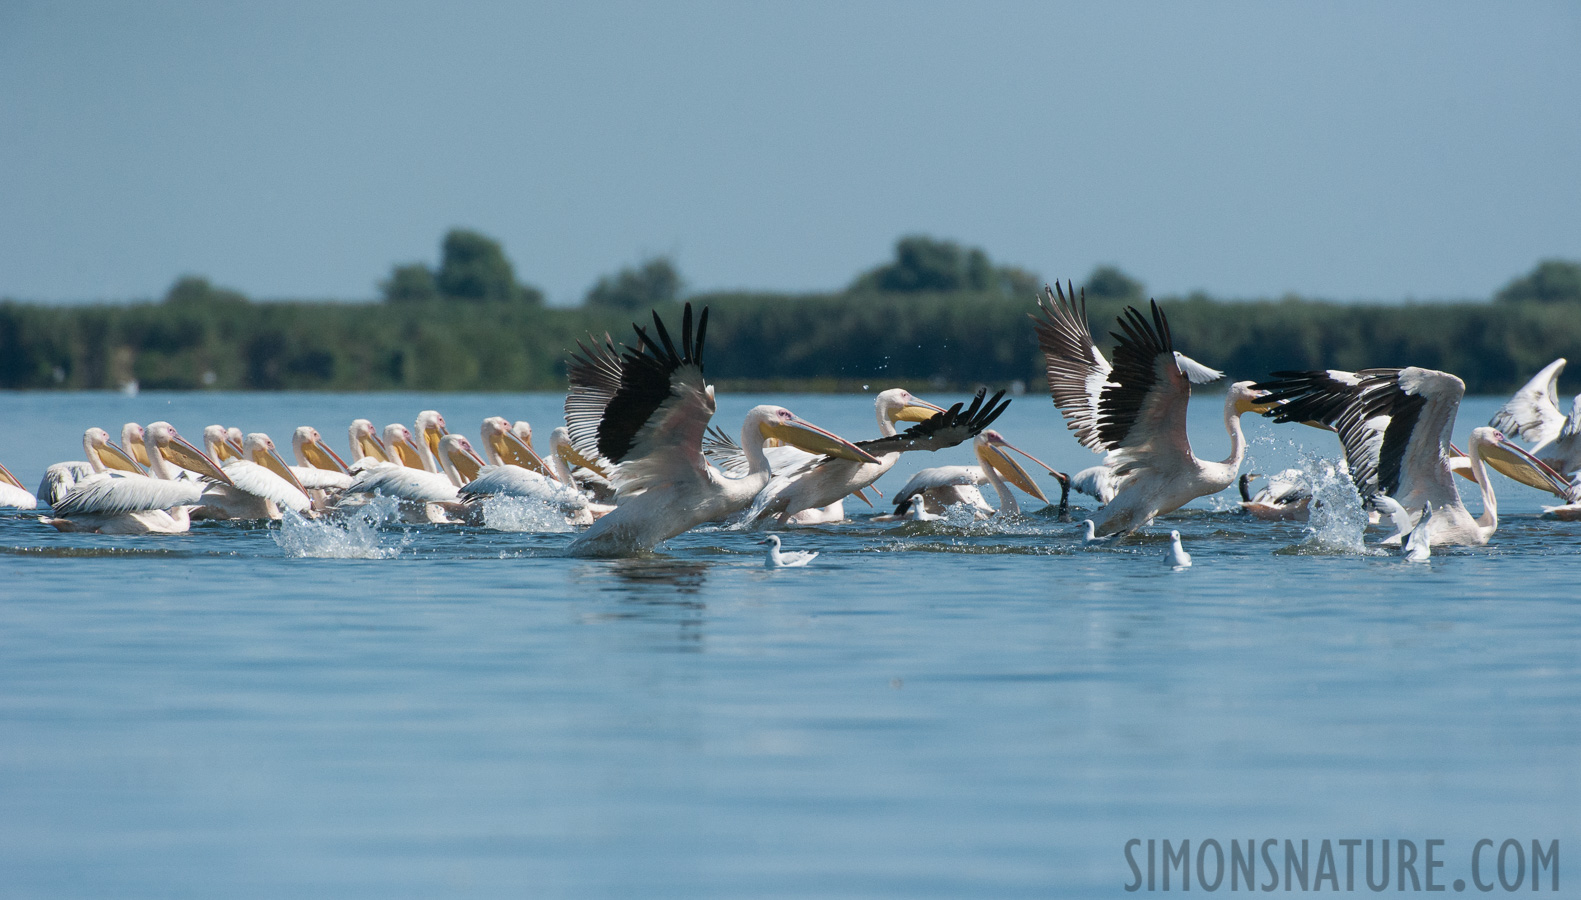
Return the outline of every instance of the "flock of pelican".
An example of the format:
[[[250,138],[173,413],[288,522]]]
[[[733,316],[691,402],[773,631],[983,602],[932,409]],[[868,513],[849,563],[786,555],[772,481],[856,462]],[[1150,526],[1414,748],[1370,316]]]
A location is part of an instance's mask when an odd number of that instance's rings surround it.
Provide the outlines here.
[[[852,441],[811,423],[780,405],[750,409],[736,436],[711,426],[717,403],[702,366],[709,311],[684,307],[677,341],[656,311],[629,343],[592,339],[570,354],[564,424],[551,432],[547,459],[534,449],[529,423],[494,416],[483,421],[477,448],[432,410],[419,413],[412,427],[357,419],[348,426],[348,457],[338,456],[314,426],[299,426],[291,438],[296,465],[287,464],[268,435],[214,425],[203,430],[201,450],[165,422],[124,425],[118,444],[100,427],[83,433],[83,460],[50,465],[35,496],[0,465],[0,506],[51,509],[40,521],[63,531],[139,534],[185,532],[193,520],[332,516],[381,497],[395,498],[409,521],[483,522],[486,502],[503,496],[533,503],[578,530],[567,549],[575,556],[617,556],[641,553],[700,525],[736,521],[759,528],[840,522],[849,498],[873,504],[866,492],[908,452],[942,450],[970,441],[977,465],[923,468],[893,497],[893,511],[872,520],[930,519],[959,506],[978,518],[1021,514],[1013,488],[1047,505],[1050,500],[1016,453],[1058,481],[1058,520],[1067,521],[1070,490],[1091,494],[1102,504],[1085,524],[1088,541],[1110,540],[1238,482],[1245,512],[1262,519],[1303,519],[1317,501],[1302,472],[1286,470],[1253,496],[1254,473],[1240,474],[1247,444],[1239,419],[1248,412],[1334,431],[1341,441],[1344,469],[1363,501],[1389,515],[1409,553],[1421,558],[1433,544],[1486,544],[1499,524],[1490,470],[1553,494],[1562,502],[1545,510],[1559,519],[1581,519],[1581,395],[1567,416],[1558,406],[1557,382],[1563,358],[1543,369],[1459,450],[1451,441],[1464,384],[1452,374],[1417,367],[1289,372],[1229,385],[1223,412],[1230,452],[1222,461],[1197,457],[1186,435],[1186,413],[1192,387],[1218,381],[1224,375],[1175,349],[1164,310],[1127,308],[1119,318],[1112,363],[1094,343],[1082,295],[1058,285],[1045,289],[1032,318],[1054,403],[1079,443],[1104,458],[1073,477],[1057,471],[1017,448],[991,426],[1009,404],[1001,392],[944,408],[895,388],[876,395],[877,437]],[[1481,515],[1470,515],[1454,482],[1457,474],[1478,485]],[[781,552],[776,538],[769,565],[811,559]],[[1174,565],[1191,565],[1172,532]],[[986,484],[998,497],[991,506],[980,489]],[[1534,445],[1523,450],[1505,432]]]

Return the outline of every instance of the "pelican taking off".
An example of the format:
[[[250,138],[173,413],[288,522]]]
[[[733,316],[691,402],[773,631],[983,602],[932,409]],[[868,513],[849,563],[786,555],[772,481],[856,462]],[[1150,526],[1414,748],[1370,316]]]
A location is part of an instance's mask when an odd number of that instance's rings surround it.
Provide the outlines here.
[[[1563,477],[1570,478],[1581,470],[1581,393],[1573,399],[1570,413],[1567,417],[1558,406],[1558,377],[1566,365],[1566,359],[1560,357],[1540,371],[1502,407],[1488,423],[1492,426],[1531,444],[1530,452]]]
[[[1062,486],[1061,512],[1068,511],[1069,478],[1007,442],[999,432],[989,429],[981,432],[973,440],[974,451],[979,464],[975,466],[947,466],[924,469],[914,474],[894,497],[896,517],[904,516],[913,508],[928,516],[941,515],[947,507],[962,504],[970,506],[978,518],[986,518],[994,515],[1019,516],[1019,506],[1007,482],[1047,504],[1048,498],[1030,475],[1007,451],[1019,453],[1060,479]],[[992,485],[998,497],[999,505],[997,510],[987,504],[978,487],[984,484]]]
[[[1486,543],[1498,527],[1496,500],[1486,469],[1492,463],[1526,483],[1538,483],[1563,498],[1569,487],[1551,470],[1496,429],[1485,426],[1473,430],[1468,449],[1470,475],[1480,489],[1484,512],[1474,519],[1466,509],[1452,478],[1450,438],[1465,384],[1456,376],[1436,370],[1409,367],[1368,369],[1353,373],[1336,370],[1272,373],[1273,379],[1256,386],[1270,391],[1269,400],[1278,404],[1265,414],[1279,422],[1317,422],[1338,432],[1350,475],[1365,505],[1378,494],[1386,494],[1409,512],[1419,512],[1430,502],[1434,510],[1428,536],[1433,544],[1481,545]]]
[[[570,553],[583,556],[615,556],[643,552],[702,523],[722,520],[746,508],[772,477],[763,444],[775,438],[812,452],[872,463],[875,457],[847,441],[808,423],[782,407],[763,405],[749,410],[741,432],[741,444],[749,460],[749,472],[738,478],[727,477],[708,465],[701,451],[706,430],[716,408],[713,387],[705,382],[702,358],[708,311],[704,309],[694,330],[691,304],[683,312],[680,347],[676,345],[655,311],[653,336],[635,324],[636,344],[617,348],[611,338],[590,348],[580,343],[569,361],[570,390],[564,404],[571,441],[587,458],[608,460],[619,505],[571,543]]]
[[[1246,449],[1239,416],[1263,408],[1262,394],[1248,381],[1231,385],[1225,404],[1224,421],[1231,443],[1230,456],[1220,463],[1195,457],[1185,430],[1191,383],[1205,384],[1223,375],[1174,350],[1167,320],[1155,300],[1150,322],[1132,306],[1119,319],[1120,328],[1113,366],[1094,345],[1087,322],[1084,297],[1046,288],[1034,321],[1054,402],[1084,447],[1106,453],[1118,481],[1113,498],[1096,514],[1096,532],[1100,536],[1132,531],[1196,498],[1217,493],[1233,483]]]

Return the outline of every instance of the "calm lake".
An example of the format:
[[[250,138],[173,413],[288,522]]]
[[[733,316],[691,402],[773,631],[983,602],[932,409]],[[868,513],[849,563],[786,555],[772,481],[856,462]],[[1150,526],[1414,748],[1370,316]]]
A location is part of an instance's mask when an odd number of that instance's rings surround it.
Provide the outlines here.
[[[1574,874],[1581,824],[1581,525],[1538,518],[1546,495],[1498,478],[1500,529],[1488,547],[1435,549],[1430,563],[1408,564],[1371,546],[1387,532],[1350,521],[1263,524],[1237,514],[1230,494],[1197,503],[1117,546],[1084,548],[1079,526],[1033,511],[1017,522],[872,523],[858,504],[854,523],[785,531],[786,548],[821,552],[808,569],[765,570],[757,534],[720,528],[686,534],[647,558],[611,561],[564,558],[570,534],[361,520],[353,526],[197,524],[189,535],[136,538],[55,533],[29,513],[0,512],[0,898],[557,897],[1128,897],[1127,840],[1310,841],[1353,839],[1440,840],[1438,885],[1469,878],[1477,840],[1558,841]],[[167,419],[191,440],[214,421],[270,433],[284,447],[297,424],[315,424],[343,455],[351,418],[407,422],[430,407],[471,438],[489,414],[533,421],[541,447],[561,415],[561,395],[0,394],[0,459],[31,489],[49,462],[82,458],[82,430]],[[1098,461],[1072,438],[1045,394],[1018,397],[995,428],[1054,467],[1075,470]],[[774,401],[853,440],[877,436],[871,396],[721,396],[717,422],[733,433],[752,404]],[[1334,435],[1247,418],[1251,469],[1263,473],[1339,455]],[[1226,456],[1221,395],[1192,402],[1193,443],[1200,456]],[[972,462],[969,446],[905,460],[878,484],[890,495],[921,467]],[[1503,399],[1468,398],[1455,431],[1461,442]],[[1179,529],[1196,565],[1178,572],[1163,564],[1169,529]]]

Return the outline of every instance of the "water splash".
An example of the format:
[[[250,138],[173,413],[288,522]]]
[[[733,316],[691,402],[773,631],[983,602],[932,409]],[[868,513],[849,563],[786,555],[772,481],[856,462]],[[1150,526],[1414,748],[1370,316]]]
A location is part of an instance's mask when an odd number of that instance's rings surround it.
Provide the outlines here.
[[[1363,540],[1369,517],[1346,469],[1335,461],[1303,452],[1299,465],[1306,485],[1311,491],[1310,517],[1306,530],[1308,537],[1297,549],[1303,553],[1350,555],[1372,555]]]
[[[525,497],[493,496],[483,502],[483,521],[487,527],[498,531],[532,533],[566,533],[575,530],[567,521],[565,513],[558,508],[547,503]]]
[[[335,521],[309,520],[292,511],[286,511],[278,531],[271,532],[271,538],[288,556],[299,558],[387,559],[396,557],[410,543],[411,535],[403,533],[393,545],[387,544],[380,525],[399,520],[399,503],[394,497],[379,497],[358,508],[345,517]]]

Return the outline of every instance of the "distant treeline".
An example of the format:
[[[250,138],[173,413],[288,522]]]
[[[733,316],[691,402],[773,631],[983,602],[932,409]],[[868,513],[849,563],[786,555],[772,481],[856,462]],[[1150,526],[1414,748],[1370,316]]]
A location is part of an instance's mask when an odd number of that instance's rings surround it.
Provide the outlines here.
[[[628,340],[631,320],[645,321],[650,304],[675,322],[681,281],[667,260],[652,260],[599,281],[583,308],[546,308],[532,290],[516,285],[496,299],[411,290],[415,269],[405,266],[404,294],[369,303],[254,302],[199,278],[182,278],[161,302],[88,306],[49,306],[0,301],[0,389],[105,389],[135,381],[147,390],[563,390],[566,354],[591,333]],[[827,390],[919,382],[954,388],[1019,381],[1036,390],[1043,383],[1042,364],[1027,315],[1035,309],[1035,276],[991,265],[984,254],[910,237],[898,245],[896,260],[862,275],[847,290],[832,294],[698,294],[686,299],[711,308],[706,355],[709,376],[725,385]],[[1255,302],[1160,297],[1178,349],[1237,378],[1257,378],[1280,369],[1419,365],[1454,372],[1475,392],[1508,392],[1556,356],[1581,357],[1581,264],[1551,261],[1505,288],[1493,302],[1362,305],[1295,299]],[[1140,284],[1106,266],[1086,280],[1089,316],[1100,346],[1107,350],[1115,317],[1126,304],[1146,305]],[[907,240],[942,253],[907,266]]]

